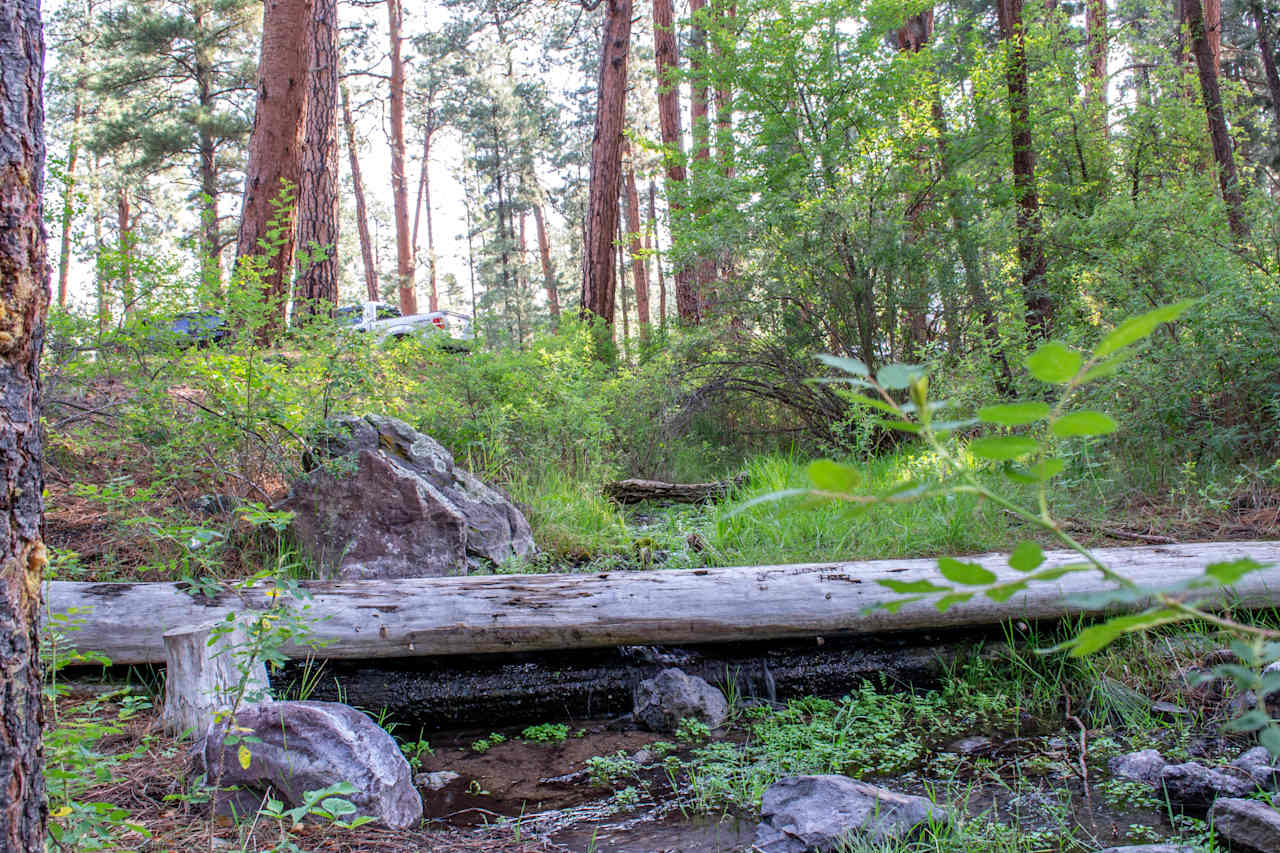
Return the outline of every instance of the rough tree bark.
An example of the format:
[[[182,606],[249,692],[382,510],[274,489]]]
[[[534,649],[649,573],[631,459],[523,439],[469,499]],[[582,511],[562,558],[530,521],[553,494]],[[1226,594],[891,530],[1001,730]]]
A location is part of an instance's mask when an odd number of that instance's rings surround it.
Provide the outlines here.
[[[636,300],[636,307],[639,326],[639,333],[642,338],[647,337],[650,318],[649,284],[644,258],[641,236],[643,228],[640,218],[639,199],[635,179],[634,164],[629,164],[625,177],[626,203],[626,226],[628,233],[627,243],[631,259]]]
[[[133,263],[135,240],[134,232],[135,221],[132,214],[132,208],[128,189],[123,184],[117,188],[116,202],[119,262],[119,274],[123,313],[126,319],[132,314],[137,298],[133,274]]]
[[[903,347],[903,360],[910,362],[920,361],[924,356],[923,348],[928,336],[927,317],[930,299],[927,276],[919,263],[911,262],[904,271],[904,311],[907,319]],[[904,53],[919,53],[932,38],[934,30],[934,15],[931,7],[909,17],[896,34],[898,50]],[[903,242],[914,247],[921,239],[920,217],[932,200],[928,193],[916,193],[906,209],[907,228]],[[918,150],[915,155],[924,173],[925,150]]]
[[[550,253],[550,247],[541,203],[533,207],[540,257],[549,309],[554,324],[558,324],[560,313],[560,307],[555,275]]]
[[[1270,17],[1262,3],[1254,0],[1250,7],[1256,29],[1258,45],[1270,96],[1277,136],[1280,139],[1280,74],[1277,70],[1275,45],[1272,36]]]
[[[244,258],[266,251],[268,255],[263,297],[276,303],[273,320],[263,332],[264,338],[272,338],[283,325],[294,254],[294,205],[275,210],[285,185],[297,186],[307,79],[307,55],[305,34],[311,14],[311,0],[266,0],[264,16],[254,121],[248,145],[245,188],[237,247],[237,265]],[[281,226],[273,241],[268,239],[272,221]]]
[[[1007,45],[1006,78],[1009,100],[1014,186],[1017,208],[1016,223],[1021,284],[1025,305],[1028,342],[1048,338],[1052,324],[1054,309],[1052,298],[1047,291],[1047,263],[1042,242],[1042,224],[1035,173],[1035,155],[1032,138],[1029,101],[1030,97],[1022,0],[998,0],[998,18]]]
[[[0,384],[0,463],[3,467],[5,503],[0,522],[0,658],[0,828],[0,851],[40,851],[44,849],[45,795],[41,733],[43,718],[38,636],[41,584],[47,557],[42,537],[42,490],[39,365],[46,313],[50,299],[42,205],[45,151],[42,94],[44,49],[39,0],[2,0],[0,6],[0,210],[5,226],[0,231]]]
[[[393,201],[397,248],[397,280],[400,308],[403,315],[417,314],[414,261],[409,227],[407,186],[405,169],[406,153],[404,125],[405,101],[405,71],[401,51],[402,6],[400,0],[387,0],[390,50],[390,134]]]
[[[708,165],[711,155],[710,143],[709,108],[710,91],[703,68],[705,62],[707,41],[705,24],[706,0],[690,0],[690,12],[692,21],[690,53],[692,150],[693,159]],[[712,313],[712,307],[717,300],[715,292],[716,266],[714,257],[702,256],[695,262],[693,270],[693,288],[697,300],[699,321]]]
[[[1191,39],[1191,49],[1196,61],[1199,79],[1215,160],[1218,167],[1220,188],[1226,208],[1228,225],[1233,238],[1238,244],[1248,237],[1248,228],[1244,218],[1243,201],[1234,161],[1232,141],[1228,131],[1219,85],[1215,59],[1207,31],[1200,0],[1184,0],[1184,9]]]
[[[1087,50],[1089,61],[1089,69],[1085,86],[1085,103],[1094,104],[1101,120],[1103,135],[1109,133],[1107,91],[1109,42],[1107,24],[1107,0],[1085,0]]]
[[[376,266],[374,261],[372,243],[369,232],[364,190],[358,156],[354,125],[350,109],[350,98],[345,84],[340,84],[344,128],[347,139],[349,161],[355,198],[356,216],[368,301],[378,301],[380,296]]]
[[[301,273],[296,290],[293,315],[295,320],[316,315],[331,316],[338,299],[338,267],[336,254],[339,236],[338,159],[337,117],[338,113],[338,49],[337,0],[314,0],[307,36],[309,58],[308,79],[298,201],[298,245],[311,254],[324,253],[324,260],[312,260]]]
[[[656,68],[659,81],[658,92],[658,108],[661,138],[665,149],[666,185],[669,211],[672,217],[680,217],[682,210],[678,197],[686,175],[683,159],[683,133],[681,125],[679,105],[679,61],[672,0],[653,0],[653,14]],[[697,324],[699,320],[699,308],[692,278],[692,270],[682,265],[674,269],[677,312],[678,319],[689,324]]]
[[[201,196],[199,206],[202,218],[200,233],[201,298],[204,304],[212,306],[221,301],[222,287],[221,252],[223,247],[220,224],[219,201],[220,192],[216,156],[217,145],[210,122],[201,122],[197,134]],[[201,42],[194,49],[194,73],[199,108],[206,115],[212,115],[215,99],[215,67],[209,44]],[[194,9],[194,28],[202,32],[207,8],[198,4]]]
[[[627,73],[632,7],[631,0],[607,0],[598,88],[598,106],[592,146],[591,171],[584,251],[584,268],[582,292],[582,311],[585,317],[595,317],[611,326],[614,321],[614,241],[619,219],[619,198]]]
[[[665,326],[667,311],[666,285],[662,262],[662,258],[657,227],[656,210],[656,189],[655,184],[651,179],[648,186],[648,231],[646,235],[646,249],[650,248],[649,238],[651,234],[654,263],[656,270],[659,292],[659,299],[658,316],[660,325]]]

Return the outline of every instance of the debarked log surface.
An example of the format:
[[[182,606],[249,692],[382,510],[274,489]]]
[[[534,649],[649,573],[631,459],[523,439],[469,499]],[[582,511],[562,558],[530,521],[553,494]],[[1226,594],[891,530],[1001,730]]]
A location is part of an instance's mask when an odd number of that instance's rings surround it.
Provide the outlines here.
[[[767,566],[577,574],[501,575],[339,582],[303,582],[311,600],[288,600],[283,606],[306,608],[319,648],[286,648],[294,658],[367,659],[664,644],[682,644],[863,634],[993,624],[1009,619],[1049,619],[1090,610],[1071,599],[1112,588],[1096,571],[1068,574],[1054,581],[1035,583],[1001,603],[979,594],[940,613],[932,598],[911,602],[892,612],[877,606],[905,597],[880,584],[881,579],[942,581],[934,558]],[[164,631],[221,618],[227,613],[281,606],[282,596],[269,586],[199,595],[182,583],[108,583],[50,582],[45,589],[46,614],[72,610],[79,626],[66,640],[83,652],[100,652],[118,664],[164,662]],[[1280,542],[1232,542],[1101,549],[1094,552],[1113,570],[1143,586],[1163,587],[1201,575],[1207,564],[1249,557],[1270,567],[1247,575],[1230,588],[1199,588],[1187,596],[1251,608],[1280,606]],[[1026,576],[1008,567],[1006,554],[965,557],[1010,582]],[[1079,554],[1049,551],[1042,569],[1080,563]]]

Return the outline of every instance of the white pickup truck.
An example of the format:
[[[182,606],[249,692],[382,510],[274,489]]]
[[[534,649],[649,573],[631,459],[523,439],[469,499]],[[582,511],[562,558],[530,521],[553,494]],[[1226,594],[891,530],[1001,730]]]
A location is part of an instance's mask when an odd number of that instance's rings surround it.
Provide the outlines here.
[[[355,331],[371,333],[379,341],[404,339],[411,336],[442,335],[454,341],[469,343],[474,337],[471,317],[454,312],[439,311],[378,319],[378,303],[364,302],[362,308],[361,321],[351,326]]]

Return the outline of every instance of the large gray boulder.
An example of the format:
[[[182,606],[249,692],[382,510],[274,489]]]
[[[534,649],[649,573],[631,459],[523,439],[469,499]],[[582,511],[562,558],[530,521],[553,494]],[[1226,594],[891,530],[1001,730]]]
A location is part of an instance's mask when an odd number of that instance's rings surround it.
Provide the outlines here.
[[[324,436],[317,443],[321,463],[297,482],[279,508],[294,511],[292,531],[323,576],[350,579],[422,577],[462,574],[481,560],[499,564],[514,556],[527,556],[536,550],[531,530],[523,514],[505,495],[455,465],[452,455],[438,442],[395,418],[368,415],[336,417],[327,422]]]
[[[1174,803],[1195,807],[1208,807],[1219,797],[1244,797],[1256,788],[1252,780],[1205,767],[1195,762],[1166,766],[1160,773],[1159,783]]]
[[[357,789],[347,797],[361,815],[368,815],[397,830],[413,826],[422,818],[422,801],[413,784],[409,765],[391,736],[361,712],[340,703],[288,701],[249,706],[238,711],[234,723],[238,737],[227,744],[228,721],[214,723],[194,750],[198,764],[208,780],[222,791],[236,785],[241,789],[234,801],[243,813],[247,804],[258,802],[269,787],[289,808],[303,804],[306,791],[320,790],[345,780]],[[247,766],[242,762],[241,745],[249,751]]]
[[[1256,784],[1265,790],[1273,791],[1280,787],[1280,768],[1267,748],[1262,746],[1257,746],[1245,752],[1232,762],[1232,766],[1245,771]]]
[[[1263,803],[1256,800],[1236,798],[1224,798],[1216,800],[1210,812],[1209,820],[1217,835],[1231,843],[1233,849],[1246,849],[1264,853],[1273,853],[1280,850],[1280,813]]]
[[[762,803],[762,821],[755,836],[754,848],[766,853],[826,853],[840,849],[842,843],[855,836],[879,842],[901,839],[928,822],[943,823],[948,819],[945,810],[925,798],[901,794],[838,775],[813,775],[783,778],[766,790]]]
[[[1109,770],[1116,776],[1155,785],[1159,784],[1161,774],[1168,763],[1157,750],[1150,749],[1119,755],[1109,761]]]
[[[723,724],[729,713],[729,707],[721,691],[699,677],[689,675],[679,668],[670,668],[662,671],[652,678],[641,681],[636,690],[634,708],[634,718],[639,725],[656,732],[674,732],[683,718],[694,718],[714,728]]]

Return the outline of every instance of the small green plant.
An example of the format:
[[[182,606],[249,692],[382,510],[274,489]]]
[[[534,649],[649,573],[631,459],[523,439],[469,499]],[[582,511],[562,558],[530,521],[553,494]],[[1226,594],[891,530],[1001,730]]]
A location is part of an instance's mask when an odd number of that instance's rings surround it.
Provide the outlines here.
[[[564,742],[569,737],[569,726],[565,724],[553,723],[544,723],[524,728],[521,737],[525,740],[537,743],[559,744]]]
[[[421,770],[423,754],[434,755],[434,752],[428,741],[420,736],[419,739],[413,743],[406,742],[400,744],[400,749],[414,772]]]
[[[286,810],[282,801],[270,797],[259,812],[264,816],[288,823],[291,830],[310,818],[315,818],[341,828],[356,828],[372,821],[372,817],[366,815],[354,816],[359,809],[347,798],[356,791],[354,786],[344,781],[319,789],[304,792],[302,804]]]
[[[710,738],[711,730],[708,724],[695,718],[681,718],[674,733],[677,740],[686,743],[700,743]]]
[[[471,745],[471,749],[477,753],[484,753],[495,746],[506,741],[507,737],[500,733],[494,732],[489,735],[475,741]]]
[[[619,780],[635,777],[640,771],[640,765],[624,751],[620,750],[612,754],[605,756],[594,756],[586,762],[591,784],[598,786],[615,786]]]

